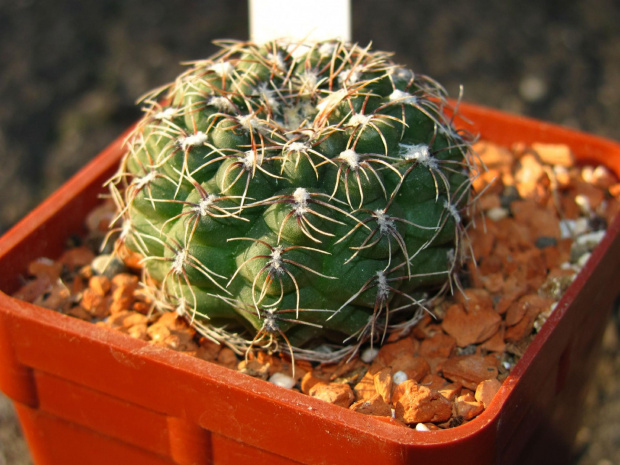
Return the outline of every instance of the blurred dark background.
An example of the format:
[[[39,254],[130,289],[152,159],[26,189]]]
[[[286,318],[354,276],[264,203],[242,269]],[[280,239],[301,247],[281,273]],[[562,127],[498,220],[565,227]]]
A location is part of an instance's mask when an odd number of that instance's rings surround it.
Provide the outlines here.
[[[147,90],[171,81],[182,69],[180,62],[207,57],[217,49],[211,42],[219,38],[248,39],[247,0],[158,1],[104,0],[93,2],[74,0],[37,1],[33,0],[0,0],[0,235],[89,160],[140,116],[134,101]],[[620,4],[615,0],[555,0],[528,2],[516,0],[392,1],[353,0],[353,40],[365,45],[372,40],[375,49],[395,51],[395,60],[440,81],[453,97],[463,84],[465,100],[562,124],[620,141]],[[599,373],[589,396],[587,418],[579,438],[578,464],[610,465],[620,463],[620,392],[618,385],[617,336],[616,326],[609,326]],[[0,465],[28,464],[9,405],[0,398]]]

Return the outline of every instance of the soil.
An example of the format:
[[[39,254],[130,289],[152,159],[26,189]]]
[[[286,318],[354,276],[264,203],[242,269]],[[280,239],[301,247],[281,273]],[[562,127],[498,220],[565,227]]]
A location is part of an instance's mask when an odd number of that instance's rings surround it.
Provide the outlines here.
[[[224,37],[247,39],[247,16],[245,1],[136,2],[104,1],[88,4],[72,0],[61,0],[53,3],[24,0],[0,4],[0,62],[3,71],[0,80],[0,158],[3,168],[0,174],[0,233],[7,229],[139,116],[133,101],[147,90],[171,80],[181,69],[179,62],[209,56],[215,49],[211,40]],[[464,85],[464,99],[571,126],[610,138],[620,139],[620,104],[620,8],[611,0],[543,2],[528,8],[513,0],[505,2],[455,0],[446,10],[429,0],[412,3],[403,0],[382,2],[378,12],[374,1],[362,0],[354,4],[354,38],[362,44],[372,40],[376,49],[395,50],[397,60],[419,72],[431,75],[446,86],[451,95],[457,95],[459,83]],[[573,463],[581,465],[620,463],[620,374],[618,310],[604,337],[604,351],[589,393],[584,424],[578,438],[580,452]],[[0,464],[24,465],[30,462],[10,405],[0,396]]]

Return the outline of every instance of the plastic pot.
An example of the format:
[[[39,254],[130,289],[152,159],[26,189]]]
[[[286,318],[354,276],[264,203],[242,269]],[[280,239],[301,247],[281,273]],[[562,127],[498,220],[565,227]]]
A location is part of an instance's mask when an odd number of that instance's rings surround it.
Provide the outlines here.
[[[58,257],[68,237],[83,232],[84,217],[95,205],[103,183],[115,170],[121,153],[122,136],[0,240],[0,389],[13,400],[36,464],[242,464],[357,464],[456,463],[460,464],[566,463],[579,422],[581,401],[620,282],[620,216],[609,227],[608,232],[485,412],[469,423],[449,430],[421,432],[388,424],[376,418],[359,414],[171,350],[154,347],[145,342],[9,297],[17,288],[29,262],[39,256]],[[542,142],[569,144],[580,163],[604,164],[620,176],[620,144],[544,123],[462,103],[460,113],[474,123],[469,129],[498,144]]]

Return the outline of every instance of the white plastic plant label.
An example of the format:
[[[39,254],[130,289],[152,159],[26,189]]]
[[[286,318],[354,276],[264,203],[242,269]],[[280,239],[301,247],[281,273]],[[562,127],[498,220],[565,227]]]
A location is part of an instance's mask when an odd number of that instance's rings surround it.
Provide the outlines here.
[[[351,41],[351,7],[350,0],[249,0],[250,34],[250,39],[257,43],[263,43],[273,39],[284,38],[302,40],[317,40],[338,39],[346,41]]]

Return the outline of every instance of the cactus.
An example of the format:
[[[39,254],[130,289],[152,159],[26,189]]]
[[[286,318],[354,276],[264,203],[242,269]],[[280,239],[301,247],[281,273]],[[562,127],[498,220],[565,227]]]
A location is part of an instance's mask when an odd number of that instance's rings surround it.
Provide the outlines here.
[[[450,288],[463,257],[464,222],[461,215],[471,202],[472,168],[470,138],[456,130],[443,112],[448,106],[445,92],[438,83],[395,64],[389,54],[336,41],[305,44],[277,41],[262,45],[229,41],[220,43],[221,51],[209,59],[195,62],[176,81],[142,98],[145,114],[128,140],[126,155],[109,185],[119,209],[117,249],[127,248],[143,256],[145,289],[149,290],[158,309],[182,314],[205,336],[233,347],[238,353],[257,347],[283,350],[311,360],[336,360],[357,350],[361,344],[381,342],[389,332],[411,327],[429,307],[430,301]]]

